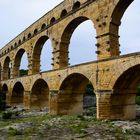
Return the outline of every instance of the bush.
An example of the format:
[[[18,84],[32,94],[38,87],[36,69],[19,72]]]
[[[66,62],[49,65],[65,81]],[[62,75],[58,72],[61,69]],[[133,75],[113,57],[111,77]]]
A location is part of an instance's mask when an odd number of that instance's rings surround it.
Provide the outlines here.
[[[2,119],[11,119],[12,115],[12,112],[3,112],[2,117]]]
[[[140,105],[140,96],[136,96],[136,104],[139,105]]]

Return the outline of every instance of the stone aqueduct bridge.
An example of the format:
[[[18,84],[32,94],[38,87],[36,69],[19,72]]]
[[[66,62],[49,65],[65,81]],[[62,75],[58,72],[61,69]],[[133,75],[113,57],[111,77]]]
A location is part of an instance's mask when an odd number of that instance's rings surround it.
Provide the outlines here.
[[[133,0],[66,0],[39,19],[0,50],[1,76],[1,89],[6,92],[6,103],[12,105],[23,104],[24,108],[28,109],[36,107],[41,108],[47,105],[50,114],[58,115],[69,114],[78,114],[82,112],[83,108],[83,97],[86,85],[90,82],[93,86],[96,94],[97,116],[98,119],[131,119],[135,118],[135,99],[137,86],[139,85],[140,79],[140,53],[137,53],[120,56],[119,43],[119,37],[118,32],[122,17],[127,7],[131,4]],[[89,19],[93,21],[96,32],[97,45],[97,61],[81,64],[74,66],[68,66],[68,48],[71,36],[76,27],[83,22]],[[53,65],[53,70],[40,73],[40,56],[43,45],[48,39],[51,39],[53,50],[52,67]],[[19,77],[19,73],[20,62],[24,52],[27,52],[28,62],[28,76]]]

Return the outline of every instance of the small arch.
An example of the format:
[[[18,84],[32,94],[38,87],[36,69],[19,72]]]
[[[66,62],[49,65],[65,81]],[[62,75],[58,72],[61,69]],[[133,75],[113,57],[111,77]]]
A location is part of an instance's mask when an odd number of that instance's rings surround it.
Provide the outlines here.
[[[42,30],[46,28],[46,24],[44,24],[46,23],[42,24],[41,29]]]
[[[13,49],[13,45],[11,45],[11,51]]]
[[[24,35],[23,39],[23,43],[26,39],[26,38]]]
[[[56,21],[55,17],[52,17],[50,21],[50,24],[52,24]]]
[[[23,107],[23,102],[24,88],[21,82],[17,82],[17,84],[16,82],[13,88],[11,99],[11,104],[12,106],[16,106],[19,107],[17,106]]]
[[[80,8],[81,3],[78,1],[76,2],[75,2],[72,9],[74,10]]]
[[[10,51],[9,47],[8,49],[8,53]]]
[[[21,45],[21,40],[19,40],[18,45]]]
[[[47,82],[42,79],[38,79],[34,84],[31,91],[31,97],[30,108],[33,109],[38,109],[40,110],[44,108],[48,108],[49,102],[49,88]]]
[[[34,31],[34,35],[36,35],[38,31],[36,28]]]
[[[67,14],[67,10],[65,9],[63,10],[62,11],[60,16],[61,18],[66,16]]]
[[[14,47],[17,47],[17,43],[15,41]]]
[[[28,34],[28,39],[31,38],[31,33]]]
[[[5,49],[5,55],[7,51]]]
[[[73,115],[80,114],[84,113],[84,109],[90,105],[90,107],[95,107],[96,105],[96,97],[94,91],[94,89],[89,79],[82,74],[78,73],[73,73],[64,79],[60,87],[58,98],[58,114],[63,115]],[[87,89],[87,88],[93,91],[91,92],[93,95],[93,99],[91,95],[91,98],[89,92]],[[89,96],[91,100],[90,104],[87,104],[90,102],[87,102],[87,96],[88,98]],[[91,87],[93,88],[90,88]]]

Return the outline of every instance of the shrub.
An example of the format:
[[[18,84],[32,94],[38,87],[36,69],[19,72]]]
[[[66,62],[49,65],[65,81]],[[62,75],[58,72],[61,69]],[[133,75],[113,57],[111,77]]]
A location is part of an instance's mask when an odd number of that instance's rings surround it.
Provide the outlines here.
[[[2,119],[11,119],[12,116],[12,112],[3,112],[2,115]]]
[[[140,105],[140,96],[136,96],[136,104],[139,105]]]

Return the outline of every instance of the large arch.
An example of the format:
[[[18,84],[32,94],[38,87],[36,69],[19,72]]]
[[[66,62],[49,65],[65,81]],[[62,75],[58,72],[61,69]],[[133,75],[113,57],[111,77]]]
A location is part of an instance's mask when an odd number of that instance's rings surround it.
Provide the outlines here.
[[[114,35],[113,36],[112,39],[113,39],[111,43],[112,43],[112,46],[111,46],[113,49],[114,53],[115,52],[119,50],[119,55],[121,52],[119,46],[120,46],[119,39],[120,35],[119,37],[119,28],[121,24],[121,20],[125,12],[129,6],[134,0],[116,0],[116,1],[113,8],[112,7],[111,19],[109,29],[110,34]],[[115,46],[117,47],[112,47],[114,46]]]
[[[24,49],[20,49],[20,51],[19,49],[15,57],[14,62],[13,75],[15,77],[23,76],[22,75],[22,73],[20,69],[21,61],[22,58],[25,53],[27,54],[25,50]],[[26,74],[25,75],[29,74],[28,73],[28,71],[26,68],[25,72],[26,70]],[[26,58],[27,60],[28,62],[28,57]]]
[[[78,26],[86,21],[91,21],[88,17],[83,16],[77,17],[68,23],[63,32],[61,38],[60,49],[60,53],[61,51],[59,59],[61,67],[68,66],[69,64],[69,58],[70,60],[69,55],[69,48],[71,39],[74,32]],[[80,57],[84,56],[84,54],[83,54],[80,55],[82,56],[76,55]],[[80,48],[78,52],[79,54],[80,50]],[[95,51],[93,54],[94,56]],[[94,30],[94,25],[93,28]],[[82,43],[81,45],[83,45]],[[74,47],[76,47],[75,45]]]
[[[86,89],[88,84],[90,83],[92,85],[88,78],[87,78],[83,75],[78,73],[74,73],[70,75],[62,82],[58,96],[58,114],[61,115],[72,115],[85,113],[83,112],[84,107],[90,106],[89,105],[87,102],[87,98],[85,98],[83,97],[87,97]],[[96,104],[95,98],[95,94],[94,96],[94,100],[91,96],[90,101],[90,105],[93,106]],[[84,100],[84,98],[85,99],[85,103]]]
[[[138,87],[140,84],[140,65],[136,65],[132,67],[123,72],[120,76],[116,81],[113,88],[113,93],[111,97],[111,103],[112,107],[111,112],[112,110],[113,114],[121,115],[121,118],[124,119],[134,119],[136,116],[136,111],[135,104],[136,106],[135,99],[136,95],[138,91],[137,92]]]
[[[119,29],[120,40],[118,41],[120,41],[120,45],[121,55],[131,53],[138,52],[140,51],[139,46],[140,32],[139,28],[140,20],[139,15],[136,13],[140,13],[140,9],[139,9],[138,5],[140,5],[140,1],[139,0],[135,0],[128,8],[124,14],[121,20],[121,25]]]
[[[3,75],[3,80],[6,80],[10,78],[10,58],[11,57],[7,56],[4,61],[3,70],[2,77]]]
[[[32,60],[32,64],[33,68],[32,67],[33,74],[38,73],[41,71],[40,65],[41,57],[42,49],[45,43],[49,38],[47,36],[43,36],[39,38],[36,43],[33,50]]]
[[[38,109],[40,110],[44,108],[48,108],[49,102],[49,88],[47,83],[42,79],[38,79],[38,81],[37,79],[33,86],[31,92],[30,108],[33,109]]]
[[[16,82],[13,88],[12,92],[11,101],[11,105],[14,106],[19,107],[23,107],[23,103],[24,93],[24,88],[21,82]]]

